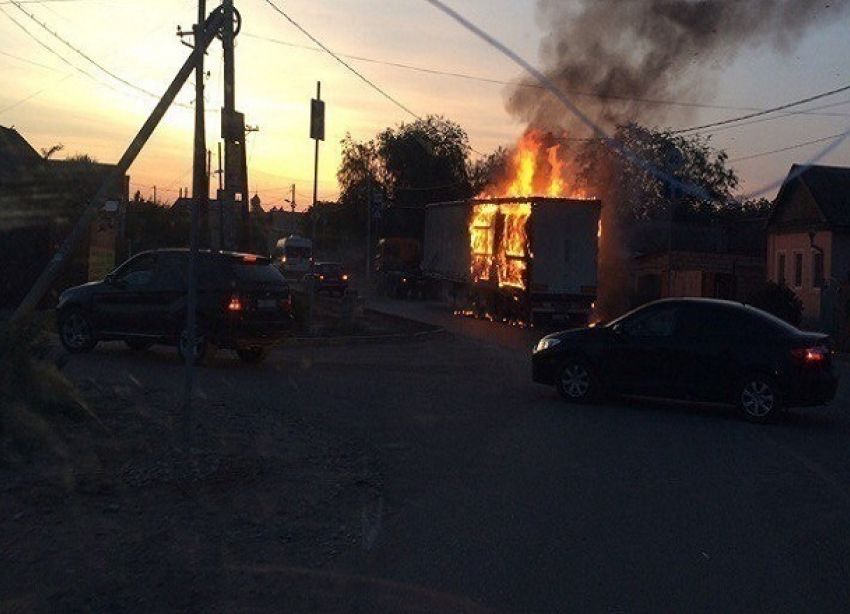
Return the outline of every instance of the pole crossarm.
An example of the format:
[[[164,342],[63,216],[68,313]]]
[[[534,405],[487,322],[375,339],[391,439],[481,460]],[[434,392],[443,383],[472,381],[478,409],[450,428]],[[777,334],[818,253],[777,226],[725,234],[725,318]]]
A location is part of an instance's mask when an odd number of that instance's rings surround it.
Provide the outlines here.
[[[204,54],[209,46],[223,28],[225,21],[225,12],[219,7],[211,13],[205,21],[202,40],[197,41],[191,54],[178,72],[155,108],[117,164],[89,202],[87,207],[64,242],[40,275],[12,316],[12,322],[17,321],[32,313],[47,291],[65,267],[84,234],[90,226],[103,202],[110,187],[121,181],[165,114],[196,65],[198,56]]]

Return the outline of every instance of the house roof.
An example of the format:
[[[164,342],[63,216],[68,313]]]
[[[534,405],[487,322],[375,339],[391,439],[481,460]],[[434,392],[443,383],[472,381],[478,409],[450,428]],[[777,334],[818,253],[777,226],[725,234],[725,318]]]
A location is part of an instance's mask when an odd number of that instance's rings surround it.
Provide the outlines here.
[[[38,152],[13,128],[0,126],[0,178],[12,178],[23,169],[41,164],[42,159]]]
[[[799,195],[801,191],[807,194],[820,212],[824,221],[831,226],[850,228],[850,168],[812,165],[804,166],[794,164],[776,198],[768,222],[768,226],[776,226],[779,221],[787,202]],[[801,223],[811,221],[800,218]],[[783,223],[791,221],[786,218]]]

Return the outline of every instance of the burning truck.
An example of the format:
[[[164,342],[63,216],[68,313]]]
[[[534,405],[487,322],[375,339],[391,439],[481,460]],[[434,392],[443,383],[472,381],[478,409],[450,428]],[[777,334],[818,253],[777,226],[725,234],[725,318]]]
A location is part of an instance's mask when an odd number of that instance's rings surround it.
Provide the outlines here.
[[[442,299],[451,302],[457,312],[514,323],[576,325],[586,324],[596,296],[598,243],[601,204],[598,200],[526,196],[479,199],[431,204],[426,209],[421,271]]]

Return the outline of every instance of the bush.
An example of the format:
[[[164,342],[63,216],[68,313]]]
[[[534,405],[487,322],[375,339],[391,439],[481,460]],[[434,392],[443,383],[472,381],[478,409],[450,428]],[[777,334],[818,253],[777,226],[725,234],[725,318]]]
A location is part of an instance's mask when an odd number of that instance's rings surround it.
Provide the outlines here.
[[[50,357],[51,348],[43,328],[36,323],[11,324],[3,321],[0,325],[0,463],[31,462],[35,456],[42,454],[62,458],[65,454],[62,438],[55,426],[59,416],[76,421],[97,419],[73,386],[62,374]]]
[[[752,295],[748,301],[751,305],[774,315],[795,326],[799,326],[801,322],[803,307],[801,299],[786,285],[769,282]]]

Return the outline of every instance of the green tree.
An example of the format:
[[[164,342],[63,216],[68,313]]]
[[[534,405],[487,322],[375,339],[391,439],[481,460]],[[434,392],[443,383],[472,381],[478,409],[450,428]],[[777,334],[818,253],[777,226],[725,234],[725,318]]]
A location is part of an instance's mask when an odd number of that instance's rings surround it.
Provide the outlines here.
[[[384,203],[383,231],[417,236],[421,234],[423,207],[430,203],[468,198],[474,194],[474,187],[470,177],[468,136],[460,126],[440,116],[429,116],[410,123],[403,123],[394,128],[387,128],[372,139],[364,142],[356,141],[348,134],[342,142],[342,159],[337,175],[340,187],[340,204],[346,207],[356,219],[351,223],[363,225],[370,201]]]
[[[621,150],[601,140],[590,140],[580,151],[578,157],[581,178],[590,192],[601,197],[603,202],[616,208],[617,220],[623,222],[657,219],[670,219],[674,200],[670,185],[662,178],[652,174],[648,168],[658,169],[697,189],[696,194],[685,191],[678,195],[674,218],[682,220],[707,220],[727,215],[727,209],[742,208],[734,202],[733,193],[739,182],[737,175],[728,165],[728,155],[723,151],[712,148],[707,137],[678,135],[666,130],[656,130],[633,123],[617,128],[614,138]]]

